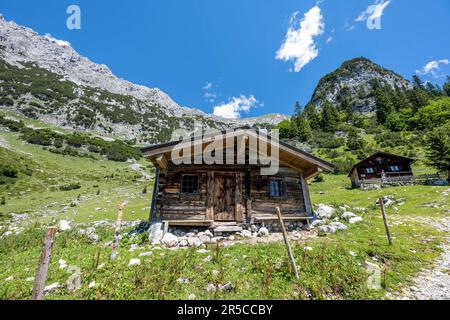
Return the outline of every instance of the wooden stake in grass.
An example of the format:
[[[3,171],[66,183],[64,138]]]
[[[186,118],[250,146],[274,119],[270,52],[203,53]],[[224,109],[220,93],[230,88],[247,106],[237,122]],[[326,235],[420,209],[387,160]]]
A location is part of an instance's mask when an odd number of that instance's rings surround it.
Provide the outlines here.
[[[35,281],[32,293],[32,300],[42,300],[44,293],[45,285],[49,266],[51,258],[52,249],[55,236],[57,231],[56,227],[49,227],[46,232],[44,240],[41,254],[39,263],[38,270],[35,277]]]
[[[110,256],[110,260],[114,260],[117,256],[116,251],[120,241],[120,236],[121,226],[123,214],[123,210],[126,203],[124,202],[118,206],[118,214],[116,224],[115,232],[115,236],[112,245],[112,251]]]
[[[382,197],[380,197],[379,200],[381,211],[385,227],[388,240],[390,246],[391,245],[393,244],[389,227],[387,220],[386,214],[385,213],[384,202],[384,198]]]
[[[279,207],[276,207],[276,211],[280,224],[281,229],[283,234],[284,240],[287,250],[290,261],[294,274],[297,279],[299,279],[299,275],[298,272],[289,242],[283,219]]]

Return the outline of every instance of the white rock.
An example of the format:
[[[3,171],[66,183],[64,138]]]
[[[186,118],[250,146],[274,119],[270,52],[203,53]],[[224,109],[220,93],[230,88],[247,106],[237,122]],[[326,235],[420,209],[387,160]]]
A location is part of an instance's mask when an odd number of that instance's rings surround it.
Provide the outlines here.
[[[60,220],[58,225],[58,229],[61,231],[67,231],[71,230],[71,225],[70,221],[64,220]]]
[[[269,235],[269,230],[265,227],[261,227],[258,231],[258,236],[261,237],[265,237]]]
[[[316,212],[317,216],[321,218],[329,218],[334,214],[335,210],[334,208],[323,204],[319,204],[317,209]]]
[[[241,234],[242,237],[247,238],[251,238],[252,236],[252,232],[249,230],[242,230],[240,234]]]
[[[190,283],[190,279],[186,278],[178,278],[176,281],[181,284],[183,284]]]
[[[25,281],[30,282],[35,280],[35,278],[33,277],[27,277],[25,280]]]
[[[330,224],[330,226],[331,226],[337,230],[346,230],[349,228],[346,225],[340,222],[335,221]]]
[[[99,240],[99,236],[97,234],[93,233],[92,234],[88,234],[88,236],[87,236],[89,240],[93,242],[97,242]]]
[[[319,227],[319,231],[325,233],[334,233],[336,232],[336,228],[330,225],[324,225],[326,226],[321,226]]]
[[[172,247],[176,247],[178,244],[178,237],[168,232],[162,237],[161,243],[167,247],[172,248]]]
[[[363,221],[363,218],[361,217],[356,216],[358,217],[353,217],[349,219],[349,223],[352,224],[354,224],[358,222]]]
[[[8,277],[4,280],[6,281],[10,281],[14,280],[14,277],[12,276]]]
[[[163,237],[164,232],[163,231],[163,227],[161,222],[157,222],[159,223],[154,223],[150,226],[149,231],[149,241],[153,244],[159,244]]]
[[[149,251],[147,252],[143,252],[138,255],[141,257],[145,257],[154,255],[153,254],[153,252]]]
[[[188,239],[182,239],[183,240],[180,240],[178,245],[180,246],[178,247],[187,247],[189,244],[187,240]]]
[[[343,213],[341,217],[342,219],[349,220],[351,218],[356,217],[356,214],[347,211]]]
[[[99,270],[103,268],[104,268],[105,264],[106,263],[104,263],[100,264],[97,268]]]
[[[233,286],[231,282],[229,282],[223,285],[220,285],[219,283],[219,288],[220,290],[225,292],[230,291],[233,289]]]
[[[212,272],[211,272],[213,276],[215,276],[219,275],[220,272],[217,270],[212,270]]]
[[[67,268],[67,262],[65,260],[61,259],[58,261],[59,265],[59,269],[63,269]]]
[[[214,236],[210,230],[206,230],[204,233],[204,235],[205,235],[210,238],[213,238]]]
[[[206,286],[205,290],[208,292],[215,292],[217,289],[215,285],[211,283],[210,283]]]
[[[58,282],[54,283],[45,287],[44,289],[44,293],[48,293],[55,290],[59,288],[60,286]]]
[[[189,237],[187,238],[188,244],[191,247],[196,246],[194,247],[199,247],[203,245],[203,244],[198,237]]]
[[[128,266],[136,266],[141,264],[141,263],[140,259],[136,258],[132,259],[129,262]]]
[[[309,246],[305,246],[303,249],[306,251],[312,251],[313,249],[313,248]]]
[[[205,249],[204,249],[200,249],[195,252],[202,254],[207,253],[210,251]]]
[[[354,252],[353,251],[349,251],[349,253],[350,255],[355,257],[356,256],[358,255]]]
[[[89,283],[88,288],[95,288],[96,287],[96,283],[97,282],[93,281]]]

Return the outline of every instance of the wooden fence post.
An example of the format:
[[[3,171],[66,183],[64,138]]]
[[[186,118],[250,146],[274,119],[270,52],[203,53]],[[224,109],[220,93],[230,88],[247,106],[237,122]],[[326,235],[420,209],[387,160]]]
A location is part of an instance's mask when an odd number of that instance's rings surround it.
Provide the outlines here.
[[[121,226],[123,214],[124,206],[126,205],[126,201],[118,206],[118,212],[115,231],[115,236],[112,245],[112,251],[110,256],[110,260],[114,260],[116,257],[116,251],[120,241],[120,236]]]
[[[283,219],[279,207],[276,207],[276,211],[280,224],[281,229],[283,234],[284,240],[287,250],[288,255],[294,274],[297,279],[299,279],[299,276],[298,272],[289,242],[288,236],[285,227]]]
[[[393,244],[389,227],[387,220],[386,213],[385,215],[384,201],[384,197],[380,197],[379,199],[381,211],[387,236],[389,244],[390,245],[392,245]]]
[[[32,293],[32,300],[42,300],[44,293],[45,285],[49,266],[51,259],[52,249],[55,236],[57,231],[56,227],[48,227],[45,235],[41,254],[39,263],[38,270],[35,277],[35,281]]]

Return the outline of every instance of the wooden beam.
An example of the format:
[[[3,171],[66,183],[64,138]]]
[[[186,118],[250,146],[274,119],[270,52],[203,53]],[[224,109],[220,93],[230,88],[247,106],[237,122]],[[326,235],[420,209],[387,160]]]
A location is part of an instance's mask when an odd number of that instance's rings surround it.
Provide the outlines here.
[[[42,300],[44,293],[45,286],[47,275],[52,253],[52,249],[55,236],[57,231],[56,227],[49,227],[46,232],[41,253],[38,269],[35,278],[35,282],[32,293],[32,300]]]
[[[158,166],[156,166],[155,174],[155,178],[153,190],[152,200],[149,218],[149,223],[151,223],[154,221],[156,209],[156,203],[158,195],[159,189],[159,183],[160,167]]]
[[[212,171],[208,171],[207,174],[207,189],[206,210],[206,219],[209,220],[214,220],[214,172]]]
[[[289,259],[290,260],[294,275],[295,275],[296,279],[299,279],[299,276],[297,268],[292,252],[287,233],[285,227],[282,215],[281,216],[280,208],[276,206],[276,213],[278,217],[281,229],[283,234],[284,240],[286,246]]]
[[[110,260],[115,260],[117,255],[116,252],[120,242],[121,237],[120,236],[123,213],[124,207],[126,203],[124,202],[118,206],[118,213],[116,223],[114,240],[112,244],[112,250],[110,256]]]
[[[163,220],[164,223],[167,223],[167,225],[174,226],[210,226],[214,223],[213,222],[212,220]]]
[[[164,154],[159,154],[155,159],[156,162],[160,168],[164,170],[168,166],[168,162]]]
[[[237,172],[236,175],[236,188],[235,192],[236,216],[235,218],[237,222],[242,223],[243,221],[243,207],[242,202],[243,200],[242,193],[243,188],[242,187],[242,172]]]
[[[308,188],[308,186],[305,179],[302,172],[301,174],[300,172],[300,182],[303,196],[304,200],[305,210],[308,214],[310,217],[312,214],[312,209],[309,191]]]

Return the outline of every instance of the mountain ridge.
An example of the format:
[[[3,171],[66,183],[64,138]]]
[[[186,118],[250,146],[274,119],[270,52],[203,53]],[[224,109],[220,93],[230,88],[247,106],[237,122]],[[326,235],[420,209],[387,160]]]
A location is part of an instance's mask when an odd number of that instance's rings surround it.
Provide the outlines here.
[[[214,127],[221,128],[239,126],[244,124],[253,125],[271,125],[275,124],[289,117],[280,114],[238,119],[227,119],[206,113],[198,109],[190,108],[178,105],[171,97],[158,88],[151,88],[116,77],[105,64],[97,64],[77,53],[68,42],[56,39],[47,34],[42,36],[31,29],[17,24],[13,21],[7,21],[0,15],[0,59],[17,68],[23,69],[25,65],[44,69],[52,73],[52,77],[58,81],[67,81],[74,84],[73,89],[77,96],[72,100],[63,101],[77,106],[71,109],[82,108],[82,112],[88,114],[94,112],[99,113],[99,109],[109,109],[107,112],[116,112],[111,109],[120,109],[124,106],[121,100],[131,100],[127,97],[134,98],[125,106],[132,109],[131,113],[155,113],[154,117],[147,115],[158,130],[165,123],[160,123],[161,117],[168,122],[175,122],[167,127],[173,129],[179,126],[184,127],[186,121],[197,120],[203,121],[207,127]],[[115,123],[101,123],[128,139],[133,138],[144,141],[153,142],[168,138],[167,133],[160,135],[153,131],[148,135],[138,133],[139,130],[146,130],[145,123],[141,123],[142,128],[138,128],[138,123],[131,123],[135,128],[129,128],[130,123],[124,126],[117,124],[124,119],[117,118]],[[43,116],[38,112],[34,113],[44,120],[78,129],[98,130],[92,123],[80,129],[77,122],[74,126],[70,118],[66,121],[52,117],[54,110]],[[72,102],[86,97],[86,91],[95,91],[81,107]],[[116,99],[99,101],[99,97],[106,96],[105,92],[111,93]],[[30,99],[23,99],[29,105],[40,96],[35,96]],[[102,102],[104,106],[96,108],[91,105]],[[65,110],[69,112],[77,112],[77,110]],[[25,91],[21,97],[27,96]],[[10,108],[17,107],[14,103]],[[103,122],[108,122],[105,117]]]

